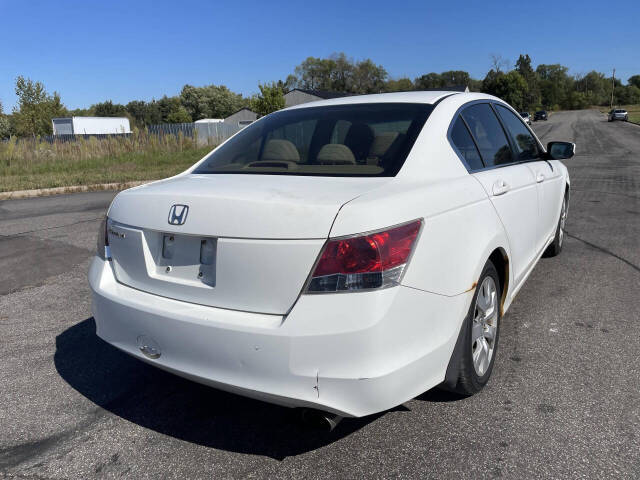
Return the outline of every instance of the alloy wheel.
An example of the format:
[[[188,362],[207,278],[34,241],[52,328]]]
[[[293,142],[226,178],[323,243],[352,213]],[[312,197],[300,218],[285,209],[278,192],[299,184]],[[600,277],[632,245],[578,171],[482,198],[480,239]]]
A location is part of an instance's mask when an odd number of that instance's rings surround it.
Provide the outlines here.
[[[567,215],[566,208],[566,196],[563,200],[562,208],[560,217],[559,232],[559,245],[561,246],[563,242],[564,232],[566,219]]]
[[[483,281],[479,288],[474,311],[474,317],[472,327],[472,340],[471,344],[473,364],[477,375],[481,377],[486,373],[492,360],[495,349],[498,324],[498,306],[497,289],[493,277],[487,276]]]

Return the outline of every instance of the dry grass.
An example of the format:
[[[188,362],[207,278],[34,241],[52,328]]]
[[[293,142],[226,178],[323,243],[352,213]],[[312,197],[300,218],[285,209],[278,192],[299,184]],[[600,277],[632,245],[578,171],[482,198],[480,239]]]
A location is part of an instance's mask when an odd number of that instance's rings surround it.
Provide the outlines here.
[[[50,143],[38,140],[12,139],[7,142],[0,142],[0,192],[17,190],[130,181],[159,179],[179,173],[197,161],[213,148],[212,146],[197,147],[195,140],[181,135],[177,136],[169,135],[161,136],[151,135],[145,132],[137,132],[128,137],[119,137],[79,139],[74,142],[58,142]]]

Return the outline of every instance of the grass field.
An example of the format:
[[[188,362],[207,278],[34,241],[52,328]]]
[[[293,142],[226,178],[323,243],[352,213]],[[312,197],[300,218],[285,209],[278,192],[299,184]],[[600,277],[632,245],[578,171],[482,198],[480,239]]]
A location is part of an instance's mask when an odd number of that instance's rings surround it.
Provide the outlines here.
[[[629,116],[629,121],[635,123],[640,124],[640,105],[623,105],[625,106],[614,107],[624,109],[628,112]],[[603,107],[601,106],[597,108],[604,113],[608,113],[611,109],[608,107]]]
[[[192,139],[172,136],[158,137],[142,133],[133,135],[127,139],[119,138],[79,140],[75,142],[51,144],[35,140],[0,142],[0,192],[31,189],[142,180],[154,180],[177,174],[193,164],[214,147],[210,146],[197,147]]]

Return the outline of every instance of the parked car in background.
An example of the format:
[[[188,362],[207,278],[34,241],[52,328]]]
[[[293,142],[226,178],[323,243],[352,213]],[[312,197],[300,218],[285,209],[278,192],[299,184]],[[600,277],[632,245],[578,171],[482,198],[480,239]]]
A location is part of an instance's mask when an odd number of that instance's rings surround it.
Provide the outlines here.
[[[628,121],[628,113],[626,110],[622,109],[614,109],[609,112],[608,117],[608,121],[611,122],[617,120]]]
[[[542,110],[540,111],[535,112],[534,119],[534,121],[542,120],[547,121],[548,119],[548,115],[546,111]]]
[[[524,121],[529,125],[531,125],[531,117],[529,113],[530,112],[520,112],[520,114]]]
[[[389,409],[441,384],[466,396],[480,391],[488,381],[495,362],[502,316],[542,255],[556,256],[562,249],[569,196],[569,174],[560,159],[573,157],[575,144],[551,141],[545,149],[517,112],[500,99],[484,94],[428,91],[354,96],[299,105],[270,114],[250,124],[183,174],[120,192],[114,199],[98,234],[98,249],[88,272],[98,336],[124,352],[165,370],[214,387],[282,405],[315,409],[324,415],[363,416]]]

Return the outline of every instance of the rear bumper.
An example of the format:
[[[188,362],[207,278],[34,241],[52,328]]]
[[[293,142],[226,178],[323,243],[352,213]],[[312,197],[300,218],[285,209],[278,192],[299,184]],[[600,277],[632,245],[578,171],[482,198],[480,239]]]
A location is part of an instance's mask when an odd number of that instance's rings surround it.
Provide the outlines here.
[[[410,399],[442,382],[461,324],[469,305],[473,292],[447,297],[405,287],[397,287],[375,292],[321,295],[302,295],[287,317],[235,311],[181,302],[142,292],[117,283],[113,275],[111,264],[95,257],[90,267],[89,280],[93,294],[93,312],[99,337],[131,355],[156,366],[192,380],[246,396],[286,406],[305,406],[329,411],[346,416],[362,416],[389,409]],[[139,342],[152,342],[159,350],[160,356],[154,360],[141,353]]]

